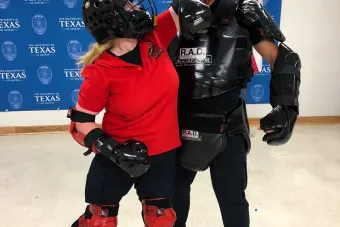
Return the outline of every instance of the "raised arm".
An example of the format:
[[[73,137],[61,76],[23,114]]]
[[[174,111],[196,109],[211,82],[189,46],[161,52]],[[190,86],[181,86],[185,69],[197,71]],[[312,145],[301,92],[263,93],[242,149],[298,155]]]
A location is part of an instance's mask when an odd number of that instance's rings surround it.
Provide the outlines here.
[[[174,21],[177,27],[177,31],[178,29],[184,37],[188,39],[192,39],[195,33],[210,27],[212,19],[212,14],[208,5],[200,0],[173,0],[169,10]]]
[[[176,35],[178,30],[179,30],[178,17],[176,13],[174,11],[172,7],[169,8],[169,9],[163,12],[159,15],[157,17],[157,25],[155,31],[156,32],[158,37],[164,48],[168,47],[171,41]]]

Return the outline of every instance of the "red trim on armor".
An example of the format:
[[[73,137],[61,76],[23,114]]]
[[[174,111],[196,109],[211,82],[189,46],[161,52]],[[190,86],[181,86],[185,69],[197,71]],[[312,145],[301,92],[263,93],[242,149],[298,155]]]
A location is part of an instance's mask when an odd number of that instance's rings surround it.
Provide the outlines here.
[[[101,153],[97,151],[94,144],[92,146],[92,152],[94,152],[96,154]]]
[[[107,218],[108,214],[109,213],[105,213],[105,212],[100,205],[98,205],[90,204],[89,207],[90,212],[94,215],[106,216]],[[109,207],[117,207],[117,205],[104,205],[102,206]]]
[[[251,60],[252,67],[253,69],[253,73],[254,75],[260,72],[259,69],[259,68],[256,62],[254,55],[252,55]]]
[[[265,36],[264,32],[262,28],[260,28],[260,33],[263,38]]]
[[[90,211],[92,215],[92,217],[88,219],[86,219],[85,214],[80,217],[78,221],[79,223],[79,227],[117,227],[118,219],[117,221],[117,216],[112,217],[104,216],[105,214],[103,216],[102,210],[100,206],[90,204]]]
[[[72,121],[71,122],[69,132],[70,132],[74,140],[79,144],[84,147],[86,147],[84,141],[86,135],[83,134],[78,132],[76,129],[76,122]],[[96,154],[100,153],[95,149],[95,147],[93,143],[91,151],[95,153]]]
[[[176,220],[176,215],[175,211],[171,208],[159,208],[156,206],[145,205],[145,200],[142,201],[143,207],[143,213],[145,225],[147,227],[172,227],[174,224]],[[152,200],[161,200],[165,198],[157,198],[155,199],[149,199],[149,201]]]
[[[82,146],[86,147],[85,146],[84,141],[85,135],[80,133],[76,130],[76,122],[72,121],[71,120],[70,128],[69,132],[70,132],[75,141]]]

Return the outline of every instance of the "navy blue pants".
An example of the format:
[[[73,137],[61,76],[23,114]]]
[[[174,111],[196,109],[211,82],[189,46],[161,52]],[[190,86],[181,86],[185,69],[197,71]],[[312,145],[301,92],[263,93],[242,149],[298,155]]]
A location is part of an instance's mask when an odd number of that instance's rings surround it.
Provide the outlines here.
[[[245,194],[245,190],[247,186],[247,164],[246,143],[244,139],[241,135],[236,135],[229,139],[224,151],[219,154],[210,165],[210,169],[212,184],[220,209],[223,221],[224,227],[249,227],[249,206]],[[177,220],[174,227],[185,227],[189,211],[190,203],[190,189],[197,173],[193,171],[186,169],[181,166],[178,157],[176,163],[176,174],[175,187],[172,204],[177,216]],[[200,199],[198,196],[192,199]],[[209,215],[205,218],[209,219]]]
[[[158,198],[169,198],[173,192],[173,189],[175,177],[175,163],[176,151],[173,150],[162,154],[150,157],[151,166],[147,172],[138,178],[132,178],[119,167],[110,160],[99,154],[95,156],[91,164],[87,177],[85,191],[85,202],[98,205],[119,205],[121,200],[130,190],[134,186],[140,200]]]

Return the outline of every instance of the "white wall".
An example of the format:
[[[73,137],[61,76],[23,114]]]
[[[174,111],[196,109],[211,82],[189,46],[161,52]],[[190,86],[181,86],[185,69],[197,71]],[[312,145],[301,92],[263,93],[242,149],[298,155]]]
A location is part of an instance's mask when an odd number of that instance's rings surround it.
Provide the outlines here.
[[[340,34],[340,13],[339,15],[340,4],[340,0],[328,0],[324,1],[310,0],[283,0],[282,16],[281,21],[281,28],[287,38],[287,44],[296,51],[300,55],[302,63],[302,81],[300,93],[301,116],[331,116],[333,115],[340,116],[340,56],[339,58],[340,46],[339,40]],[[249,113],[252,115],[258,113]]]
[[[340,6],[340,0],[328,0],[324,1],[308,0],[283,0],[281,24],[281,28],[287,38],[287,44],[300,55],[302,62],[302,79],[300,99],[300,104],[301,116],[325,116],[340,115],[340,59],[339,55],[340,49],[340,42],[337,41],[340,37],[340,16],[339,12]],[[66,118],[66,111],[35,111],[31,112],[16,112],[0,113],[0,126],[50,125],[61,124],[68,124],[70,120]],[[248,105],[248,112],[249,117],[261,117],[267,114],[271,109],[269,105]],[[101,114],[97,119],[101,119]]]

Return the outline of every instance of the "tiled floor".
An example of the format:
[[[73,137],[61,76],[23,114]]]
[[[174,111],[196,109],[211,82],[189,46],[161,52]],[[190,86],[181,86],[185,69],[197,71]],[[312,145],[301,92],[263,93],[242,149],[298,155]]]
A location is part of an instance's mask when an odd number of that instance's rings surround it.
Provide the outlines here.
[[[249,156],[249,178],[247,196],[250,204],[251,222],[251,227],[340,227],[340,124],[329,126],[306,126],[296,127],[293,137],[289,143],[281,147],[270,147],[261,141],[262,133],[257,131],[252,143],[252,150]],[[0,227],[70,227],[72,222],[83,212],[85,206],[83,197],[85,178],[91,159],[82,155],[83,149],[71,139],[71,135],[63,134],[53,135],[35,135],[0,137]],[[193,200],[187,227],[222,227],[218,206],[212,190],[208,171],[199,174],[195,181],[192,191]],[[119,226],[138,227],[143,225],[140,214],[140,205],[133,189],[122,201],[119,216]]]

